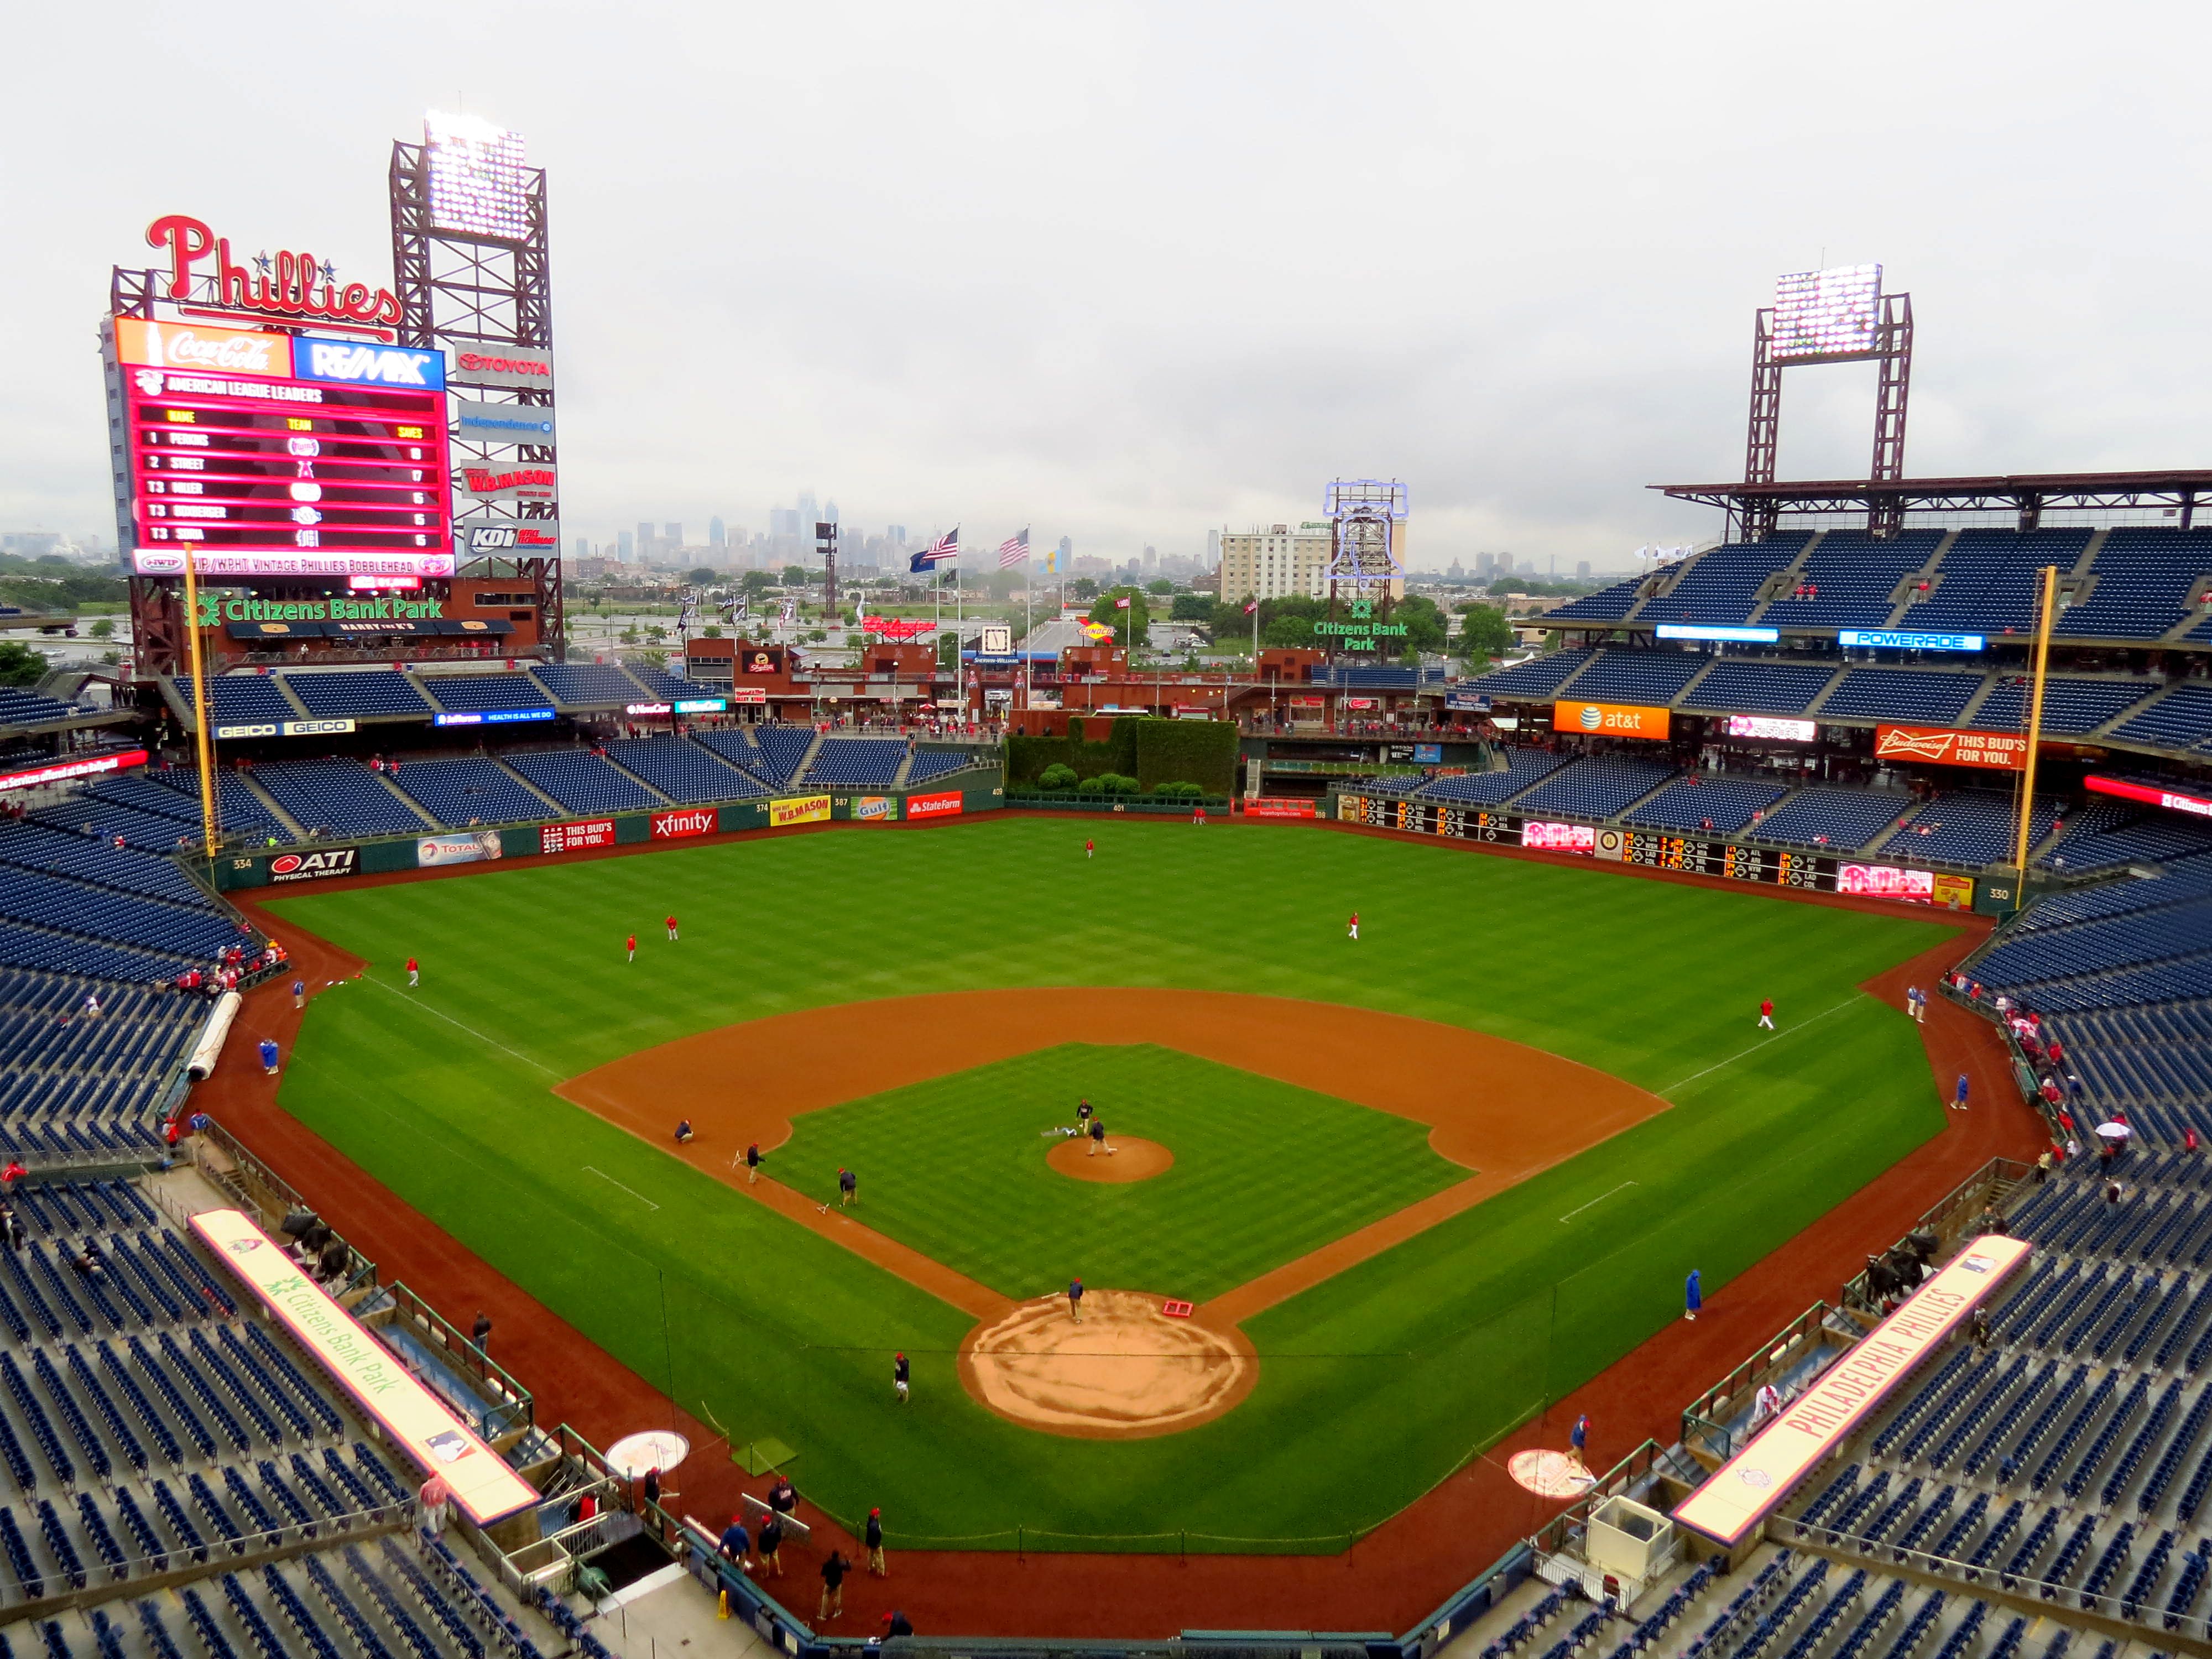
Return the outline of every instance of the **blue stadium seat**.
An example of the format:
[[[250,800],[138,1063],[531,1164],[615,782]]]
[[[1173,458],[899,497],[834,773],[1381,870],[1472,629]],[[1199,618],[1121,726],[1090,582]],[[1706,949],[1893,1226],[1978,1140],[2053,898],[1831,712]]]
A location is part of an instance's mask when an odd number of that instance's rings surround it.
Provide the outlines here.
[[[1638,619],[1660,623],[1712,626],[1742,625],[1757,605],[1759,591],[1771,576],[1790,565],[1803,550],[1810,532],[1785,531],[1757,543],[1723,544],[1692,560],[1669,593],[1646,601]]]
[[[520,782],[495,760],[479,757],[404,763],[392,780],[437,821],[452,827],[538,821],[554,816],[554,809]]]
[[[1657,706],[1668,706],[1693,677],[1713,662],[1711,656],[1703,653],[1661,649],[1636,651],[1607,648],[1577,679],[1571,695],[1575,699]]]
[[[465,675],[418,676],[422,688],[443,708],[451,711],[503,711],[551,708],[551,701],[530,677],[521,672],[494,672]]]
[[[1694,773],[1671,784],[1626,815],[1625,823],[1696,833],[1735,835],[1789,792],[1789,786],[1759,779],[1706,773]]]
[[[1774,599],[1760,615],[1760,624],[1787,629],[1883,629],[1895,608],[1891,595],[1904,578],[1925,565],[1942,538],[1942,532],[1912,529],[1883,540],[1860,532],[1832,532],[1822,537],[1806,562],[1793,590]]]
[[[641,687],[619,665],[609,664],[534,664],[528,672],[561,707],[615,708],[649,700]]]
[[[1802,714],[1837,675],[1834,665],[1771,662],[1741,659],[1725,659],[1680,699],[1681,708],[1722,712],[1789,715]]]
[[[389,670],[292,672],[283,677],[287,689],[317,719],[403,715],[427,718],[433,710],[406,675]]]
[[[208,691],[213,705],[213,721],[217,725],[247,723],[270,724],[300,719],[299,710],[285,697],[276,678],[260,673],[221,674],[209,681]],[[175,675],[174,684],[186,708],[191,708],[194,682],[190,673]]]
[[[1984,683],[1982,674],[1882,668],[1855,667],[1849,671],[1820,706],[1817,718],[1823,720],[1856,719],[1944,726],[1953,726]]]
[[[1553,814],[1590,818],[1608,818],[1617,816],[1632,803],[1676,774],[1677,769],[1669,763],[1624,757],[1582,757],[1547,776],[1540,784],[1515,802],[1516,811],[1534,816]]]
[[[513,755],[508,763],[535,787],[556,799],[568,812],[586,814],[640,810],[664,805],[666,802],[639,781],[591,750],[574,750]]]
[[[680,737],[672,735],[612,741],[606,745],[611,758],[676,802],[702,803],[744,799],[767,793],[765,787],[750,775],[720,760],[713,750]]]
[[[829,737],[823,738],[801,782],[805,785],[856,788],[888,787],[895,779],[908,754],[904,739]]]
[[[1903,795],[1820,785],[1798,791],[1773,811],[1743,832],[1752,840],[1779,845],[1854,852],[1868,845],[1912,806],[1912,800]]]
[[[429,828],[423,817],[380,777],[357,761],[333,759],[267,764],[254,769],[253,778],[301,828],[341,836],[422,833]]]

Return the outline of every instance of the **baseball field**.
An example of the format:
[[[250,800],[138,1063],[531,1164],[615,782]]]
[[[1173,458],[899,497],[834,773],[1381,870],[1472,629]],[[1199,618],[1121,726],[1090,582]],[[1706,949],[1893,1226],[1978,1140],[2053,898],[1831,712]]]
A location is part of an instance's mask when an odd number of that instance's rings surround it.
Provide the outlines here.
[[[1945,1116],[1915,1027],[1859,985],[1947,938],[1944,924],[1315,828],[1000,816],[915,830],[839,830],[289,896],[270,908],[371,964],[313,1001],[281,1085],[280,1104],[736,1446],[779,1449],[811,1499],[847,1523],[879,1504],[899,1545],[1335,1551],[1680,1313],[1684,1275],[1699,1268],[1706,1296],[1939,1130]],[[1073,1138],[1078,1097],[1092,1103],[1113,1152]],[[892,1354],[911,1360],[912,1400],[894,1397]],[[1089,1292],[1077,1328],[1064,1291],[1079,1276]],[[1774,999],[1778,1031],[1754,1029],[1760,998]]]

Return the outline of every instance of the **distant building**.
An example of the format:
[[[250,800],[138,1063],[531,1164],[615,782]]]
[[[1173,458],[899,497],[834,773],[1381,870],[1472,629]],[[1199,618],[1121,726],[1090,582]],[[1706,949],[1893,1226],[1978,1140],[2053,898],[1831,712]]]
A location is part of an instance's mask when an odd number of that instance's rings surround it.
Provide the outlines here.
[[[685,544],[681,523],[670,522],[664,525],[662,535],[665,550],[672,552],[681,549]]]
[[[574,556],[579,562],[589,557],[590,547],[587,538],[579,536],[574,540]]]
[[[1464,574],[1461,562],[1455,557],[1449,568],[1448,574],[1449,577],[1455,580],[1462,579]]]
[[[1592,579],[1592,567],[1589,561],[1585,560],[1577,562],[1575,571],[1576,580],[1586,581]]]
[[[620,562],[628,563],[634,562],[635,556],[632,532],[626,531],[618,533],[617,555]]]
[[[709,519],[708,535],[708,544],[713,547],[720,548],[726,545],[727,539],[725,521],[717,515]]]
[[[648,522],[641,522],[636,526],[635,540],[636,556],[641,561],[649,558],[655,550],[657,544],[652,525]]]
[[[1219,538],[1219,595],[1227,601],[1250,596],[1264,599],[1300,596],[1324,598],[1331,538],[1327,526],[1272,525],[1243,532],[1223,532]]]

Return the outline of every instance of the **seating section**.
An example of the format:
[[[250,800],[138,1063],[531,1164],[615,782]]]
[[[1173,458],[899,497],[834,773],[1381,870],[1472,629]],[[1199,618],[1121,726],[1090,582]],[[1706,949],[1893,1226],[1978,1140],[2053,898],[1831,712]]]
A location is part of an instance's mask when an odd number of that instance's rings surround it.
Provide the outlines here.
[[[392,780],[436,821],[452,827],[535,821],[554,816],[554,810],[495,761],[480,756],[458,758],[405,763]]]
[[[552,708],[551,701],[528,675],[518,672],[422,677],[422,685],[442,708],[451,711],[504,711]]]
[[[645,738],[617,740],[606,745],[611,758],[675,802],[701,803],[744,799],[765,794],[765,787],[753,777],[720,759],[712,750],[681,737],[657,736]]]
[[[1619,757],[1584,757],[1553,772],[1514,803],[1516,811],[1527,816],[1559,815],[1598,818],[1613,817],[1675,774],[1676,769],[1666,763]]]
[[[1639,574],[1589,595],[1577,598],[1547,614],[1550,619],[1582,622],[1614,621],[1626,617],[1635,606],[1647,576]]]
[[[1884,854],[1914,862],[1947,863],[1979,867],[2012,859],[2017,830],[2014,804],[2009,796],[1975,793],[1946,793],[1918,809],[1883,846]],[[2033,849],[2048,836],[2058,818],[2061,803],[2051,798],[2038,797],[2032,811],[2029,845]]]
[[[803,782],[811,785],[855,787],[887,787],[893,782],[907,756],[907,745],[903,739],[824,737],[806,770]]]
[[[254,768],[252,778],[304,830],[341,837],[417,833],[433,826],[381,777],[357,761],[332,759],[270,764]]]
[[[1911,605],[1898,621],[1897,627],[1919,631],[1978,633],[1993,635],[2033,632],[2041,567],[2053,564],[2063,573],[2073,568],[2094,533],[2087,527],[2063,527],[2026,532],[1984,528],[1961,530],[1944,553],[1928,597]]]
[[[1806,561],[1794,589],[1775,599],[1759,617],[1761,625],[1797,628],[1881,629],[1896,608],[1891,598],[1901,580],[1925,565],[1941,540],[1941,532],[1917,530],[1880,540],[1859,532],[1831,532],[1822,537]]]
[[[778,787],[792,782],[817,738],[812,728],[769,723],[750,728],[764,780]]]
[[[27,1243],[0,1261],[0,1468],[14,1496],[0,1510],[0,1628],[46,1601],[39,1638],[46,1653],[247,1656],[285,1659],[301,1655],[531,1659],[558,1649],[531,1616],[495,1594],[446,1547],[405,1531],[414,1486],[374,1451],[313,1368],[240,1307],[214,1270],[132,1184],[105,1181],[27,1184],[18,1195]],[[94,1589],[113,1598],[57,1614],[58,1598]],[[583,1632],[572,1650],[605,1656],[609,1650]]]
[[[2070,736],[2086,733],[2121,714],[2159,689],[2154,682],[2079,678],[2052,676],[2046,678],[2040,730],[2045,736]],[[2031,684],[2027,676],[2009,676],[2000,679],[1966,724],[1972,729],[2025,732],[2031,698]]]
[[[659,794],[602,757],[585,750],[511,755],[508,763],[538,789],[553,797],[568,813],[593,814],[657,807],[667,804]]]
[[[1602,652],[1577,678],[1571,696],[1579,700],[1661,706],[1671,703],[1692,678],[1713,660],[1706,654],[1668,650],[1608,650]]]
[[[970,751],[961,750],[939,750],[924,749],[915,751],[906,780],[908,787],[917,787],[933,780],[981,764],[991,764],[988,758],[981,760]]]
[[[157,1150],[156,1112],[210,1012],[206,1000],[149,987],[26,969],[0,969],[0,1049],[9,1059],[0,1075],[0,1149],[33,1168],[149,1155]],[[88,1018],[87,997],[98,998],[99,1017]]]
[[[1757,543],[1723,544],[1693,560],[1669,593],[1646,602],[1638,620],[1710,626],[1745,624],[1758,603],[1758,593],[1767,580],[1792,563],[1802,551],[1810,533],[1788,531]]]
[[[619,665],[592,664],[548,664],[532,665],[529,673],[556,704],[565,707],[609,708],[646,700],[641,686]]]
[[[1440,801],[1495,805],[1528,789],[1571,760],[1574,757],[1530,748],[1514,746],[1499,750],[1508,763],[1505,770],[1437,777],[1413,793]]]
[[[1939,726],[1953,726],[1984,682],[1981,674],[1858,667],[1850,670],[1821,705],[1819,718],[1887,720]]]
[[[1628,823],[1697,833],[1737,835],[1789,792],[1789,786],[1760,779],[1713,774],[1693,774],[1670,784],[1625,816]]]
[[[216,725],[242,723],[276,723],[299,719],[299,712],[285,696],[276,678],[260,674],[224,674],[210,680],[208,690]],[[192,705],[194,680],[190,674],[178,674],[173,682],[186,708]]]
[[[2188,599],[2197,581],[2212,569],[2212,530],[2125,525],[2109,530],[2090,567],[2094,584],[2084,600],[2066,609],[2054,623],[2054,636],[2155,640],[2184,621],[2189,611]]]
[[[12,687],[0,687],[0,727],[38,727],[66,720],[97,711]]]
[[[389,670],[293,672],[283,677],[286,686],[314,718],[397,716],[427,717],[433,711],[407,676]]]
[[[293,841],[293,832],[280,821],[240,775],[219,766],[216,772],[218,825],[223,832],[252,840]],[[177,815],[179,810],[197,833],[200,817],[199,775],[197,768],[150,768],[144,775],[145,781],[181,799],[181,803],[156,804],[158,797],[145,797],[149,810]]]
[[[1744,832],[1751,840],[1784,846],[1856,852],[1870,843],[1913,805],[1908,797],[1884,793],[1821,786],[1802,788]]]
[[[1778,663],[1745,659],[1723,659],[1680,699],[1682,708],[1726,713],[1802,714],[1837,675],[1837,670],[1831,665]]]
[[[2118,741],[2212,753],[2212,685],[2191,683],[2180,685],[2115,727],[2110,735]]]
[[[647,665],[638,665],[629,670],[629,674],[657,700],[667,702],[728,696],[730,688],[725,684],[719,691],[714,687],[692,682],[663,670]]]
[[[1566,680],[1599,653],[1589,649],[1573,649],[1533,658],[1464,683],[1466,688],[1501,700],[1546,700],[1553,696]]]
[[[2096,797],[2069,823],[2062,836],[2037,861],[2043,867],[2074,876],[2117,869],[2133,864],[2187,859],[2212,851],[2212,824],[2157,809],[2136,808],[2116,800]]]
[[[249,936],[236,912],[220,903],[163,860],[46,823],[0,825],[0,923],[6,923],[11,940],[0,958],[17,965],[138,981],[168,976],[190,962],[205,963]],[[154,968],[115,972],[98,953],[109,950],[141,954]]]

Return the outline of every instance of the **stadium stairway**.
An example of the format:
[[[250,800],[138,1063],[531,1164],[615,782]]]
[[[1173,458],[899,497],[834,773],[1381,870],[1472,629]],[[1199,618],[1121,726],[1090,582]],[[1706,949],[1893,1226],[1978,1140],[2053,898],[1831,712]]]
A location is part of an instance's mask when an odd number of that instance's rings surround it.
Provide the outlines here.
[[[253,799],[288,830],[295,842],[304,842],[307,838],[306,830],[276,799],[253,779],[250,769],[238,769],[232,773]]]
[[[649,792],[657,801],[668,805],[680,805],[665,792],[658,788],[640,774],[620,763],[610,752],[604,757],[607,764],[624,776],[633,780]]]
[[[495,758],[495,762],[500,770],[544,804],[550,819],[570,816],[555,799],[526,778],[503,758]]]

